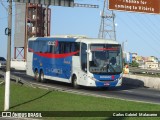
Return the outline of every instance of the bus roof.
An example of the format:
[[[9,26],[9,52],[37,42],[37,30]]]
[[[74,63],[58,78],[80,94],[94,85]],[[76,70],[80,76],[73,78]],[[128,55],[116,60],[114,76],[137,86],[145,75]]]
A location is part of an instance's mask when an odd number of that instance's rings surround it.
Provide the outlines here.
[[[76,39],[78,38],[70,38],[56,37],[32,37],[34,38],[29,38],[30,41],[38,40],[43,41],[57,41],[55,40],[62,41],[75,42],[76,42]]]
[[[91,38],[88,38],[84,39],[77,39],[77,42],[82,42],[88,44],[120,44],[118,42],[114,40],[104,39]]]
[[[97,43],[102,44],[119,44],[117,41],[113,40],[105,39],[91,38],[71,38],[57,37],[32,37],[34,38],[29,38],[29,41],[40,40],[44,41],[45,40],[51,40],[55,41],[56,40],[61,41],[76,42],[82,42],[88,44],[99,44]]]

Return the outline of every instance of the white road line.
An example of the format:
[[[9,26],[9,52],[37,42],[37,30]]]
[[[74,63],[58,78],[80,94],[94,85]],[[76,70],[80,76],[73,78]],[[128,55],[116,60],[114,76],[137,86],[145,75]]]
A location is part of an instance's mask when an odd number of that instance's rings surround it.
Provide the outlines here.
[[[124,91],[132,93],[131,92],[133,93],[135,91],[126,90],[122,90]]]

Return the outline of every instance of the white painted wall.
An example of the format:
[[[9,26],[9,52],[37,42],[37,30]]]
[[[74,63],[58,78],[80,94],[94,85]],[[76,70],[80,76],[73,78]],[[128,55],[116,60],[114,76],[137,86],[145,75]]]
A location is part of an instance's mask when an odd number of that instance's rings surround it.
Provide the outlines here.
[[[17,60],[13,59],[12,61],[11,59],[11,68],[12,68],[16,70],[26,70],[26,62],[23,60]]]

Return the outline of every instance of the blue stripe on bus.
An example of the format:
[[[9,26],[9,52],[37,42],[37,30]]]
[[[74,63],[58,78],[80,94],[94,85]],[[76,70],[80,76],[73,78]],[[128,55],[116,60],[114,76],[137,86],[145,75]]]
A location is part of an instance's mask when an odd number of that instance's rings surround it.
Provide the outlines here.
[[[69,56],[65,58],[49,59],[51,58],[44,58],[35,54],[34,53],[33,66],[34,66],[33,70],[37,69],[35,68],[39,69],[41,68],[44,72],[44,74],[49,76],[58,77],[62,78],[69,79],[71,75],[71,68],[72,60],[72,56]],[[38,59],[35,59],[36,58]]]
[[[115,87],[118,82],[119,77],[120,79],[120,74],[118,75],[98,75],[94,74],[94,78],[98,80],[95,82],[97,87]]]
[[[118,81],[119,80],[115,80],[115,81],[106,82],[108,81],[104,82],[102,82],[96,81],[96,87],[115,87],[117,85]]]
[[[107,80],[105,81],[110,80],[115,80],[119,78],[120,76],[120,74],[116,75],[100,75],[94,74],[94,78],[98,80],[105,80],[103,81]]]

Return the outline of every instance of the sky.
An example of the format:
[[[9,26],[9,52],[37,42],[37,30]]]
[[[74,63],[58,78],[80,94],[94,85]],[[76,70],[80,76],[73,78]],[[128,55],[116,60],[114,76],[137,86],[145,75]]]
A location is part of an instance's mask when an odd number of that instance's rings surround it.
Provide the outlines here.
[[[116,29],[116,36],[117,40],[120,44],[125,41],[125,51],[129,52],[138,53],[138,55],[143,56],[156,56],[154,57],[160,58],[160,24],[160,15],[156,14],[148,14],[132,12],[118,11],[114,11],[115,15],[116,15],[115,19]],[[75,0],[76,3],[93,4],[99,5],[99,8],[85,8],[75,7],[73,8],[57,6],[50,6],[51,10],[51,37],[52,35],[61,34],[72,34],[85,35],[92,38],[97,38],[99,30],[101,17],[100,19],[100,11],[102,11],[103,5],[103,0]],[[5,29],[8,25],[8,21],[7,17],[8,15],[7,11],[4,7],[5,5],[6,9],[8,6],[7,0],[0,0],[0,56],[2,56],[6,58],[7,54],[7,37],[4,33]],[[15,6],[13,2],[13,15],[12,36],[12,57],[13,59],[14,49],[14,24]],[[4,5],[4,6],[2,6],[2,2]]]

